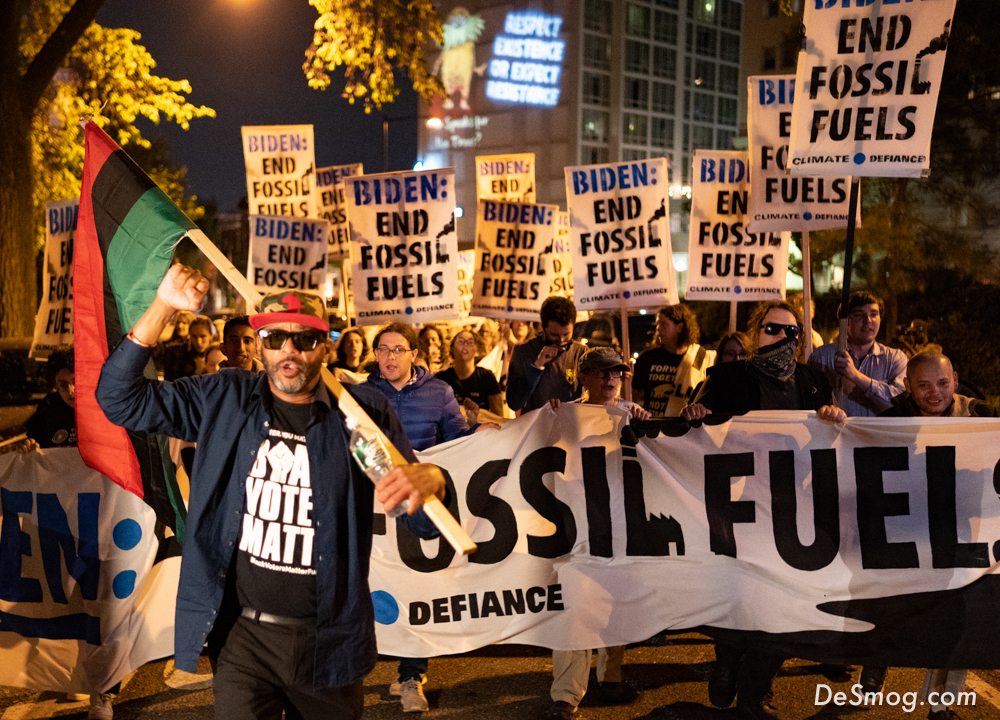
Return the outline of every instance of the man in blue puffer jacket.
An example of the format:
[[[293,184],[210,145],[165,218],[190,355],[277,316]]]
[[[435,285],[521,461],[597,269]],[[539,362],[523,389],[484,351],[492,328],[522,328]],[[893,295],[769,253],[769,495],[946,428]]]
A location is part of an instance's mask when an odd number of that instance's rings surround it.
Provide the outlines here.
[[[373,346],[379,369],[371,372],[366,383],[381,391],[389,400],[401,422],[404,432],[415,450],[423,450],[485,428],[500,428],[494,423],[478,424],[473,430],[466,422],[451,387],[444,381],[436,378],[424,368],[413,365],[419,348],[417,335],[411,326],[401,323],[392,323],[381,329],[374,338]],[[400,694],[403,712],[424,712],[429,708],[422,688],[428,665],[428,658],[400,658],[398,681],[390,686],[390,694]]]

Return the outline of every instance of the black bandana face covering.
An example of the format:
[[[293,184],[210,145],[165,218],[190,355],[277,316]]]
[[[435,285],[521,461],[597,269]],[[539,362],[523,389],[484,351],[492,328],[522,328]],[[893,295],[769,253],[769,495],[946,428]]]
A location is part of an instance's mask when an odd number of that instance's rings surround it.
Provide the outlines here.
[[[797,339],[787,338],[777,343],[759,348],[757,352],[749,361],[749,365],[764,375],[784,381],[788,380],[794,373],[795,367],[795,356],[797,349]]]

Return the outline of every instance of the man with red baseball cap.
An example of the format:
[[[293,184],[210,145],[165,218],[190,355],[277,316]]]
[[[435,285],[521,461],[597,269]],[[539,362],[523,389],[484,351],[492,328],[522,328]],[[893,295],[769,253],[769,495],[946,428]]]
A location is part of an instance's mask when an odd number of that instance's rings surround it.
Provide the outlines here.
[[[432,495],[445,499],[445,483],[439,468],[421,463],[396,467],[375,487],[349,458],[345,417],[319,376],[330,335],[322,298],[296,289],[267,295],[249,323],[257,333],[265,374],[236,369],[169,382],[148,381],[142,374],[167,319],[177,310],[198,310],[209,285],[198,271],[176,264],[167,273],[152,304],[105,363],[96,396],[110,421],[130,429],[156,432],[198,443],[192,474],[190,502],[175,622],[175,660],[177,667],[194,673],[205,642],[214,666],[215,717],[224,719],[299,717],[360,719],[363,708],[363,680],[376,664],[374,610],[368,585],[374,494],[388,511],[406,498],[410,508],[402,523],[421,538],[433,538],[438,531],[419,507]],[[349,392],[409,461],[416,460],[389,401],[378,391],[359,384]]]

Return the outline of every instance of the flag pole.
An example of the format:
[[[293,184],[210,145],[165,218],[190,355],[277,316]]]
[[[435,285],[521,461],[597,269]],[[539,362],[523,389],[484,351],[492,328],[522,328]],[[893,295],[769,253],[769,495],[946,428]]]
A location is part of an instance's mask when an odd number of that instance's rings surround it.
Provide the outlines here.
[[[729,333],[734,333],[737,329],[737,301],[730,301],[729,328]]]
[[[630,367],[632,366],[630,345],[628,311],[626,307],[620,308],[623,359]],[[628,401],[632,401],[631,377],[626,375],[623,380],[621,392],[624,399]]]
[[[845,247],[844,274],[842,288],[842,298],[839,319],[840,331],[838,341],[838,351],[847,351],[848,316],[849,312],[848,307],[851,291],[851,283],[857,211],[859,199],[859,186],[860,178],[856,176],[852,180],[849,200],[848,219]],[[844,391],[842,378],[838,378],[836,393],[838,404],[842,407]]]
[[[804,230],[802,234],[803,274],[803,302],[805,346],[805,358],[808,359],[812,352],[812,320],[811,303],[812,285],[809,230]]]

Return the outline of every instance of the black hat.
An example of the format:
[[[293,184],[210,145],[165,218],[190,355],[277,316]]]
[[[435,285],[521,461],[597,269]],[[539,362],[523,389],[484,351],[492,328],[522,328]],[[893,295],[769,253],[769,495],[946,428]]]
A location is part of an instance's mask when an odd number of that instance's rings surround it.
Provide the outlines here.
[[[596,371],[607,371],[619,369],[626,373],[631,369],[611,347],[597,347],[589,350],[580,361],[578,370],[580,374],[587,373],[592,373]]]

